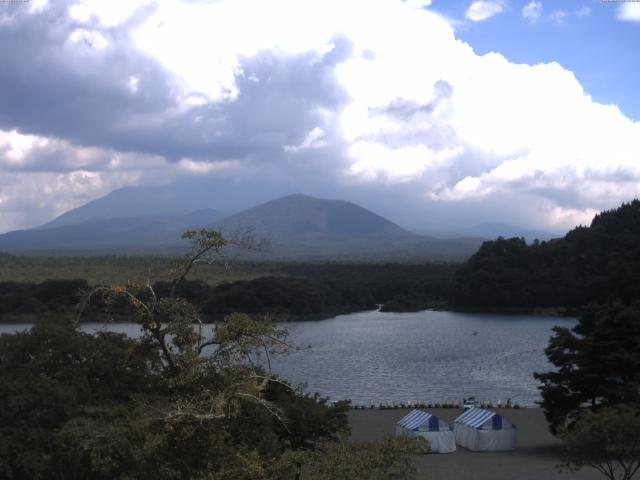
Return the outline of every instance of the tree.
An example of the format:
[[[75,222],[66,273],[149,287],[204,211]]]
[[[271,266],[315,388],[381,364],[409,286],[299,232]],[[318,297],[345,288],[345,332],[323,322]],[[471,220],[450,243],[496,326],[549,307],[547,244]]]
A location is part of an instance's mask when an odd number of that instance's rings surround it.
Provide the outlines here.
[[[640,201],[636,199],[613,210],[597,214],[589,227],[579,226],[567,233],[564,237],[528,245],[523,239],[514,238],[508,239],[500,238],[484,243],[477,252],[462,265],[453,277],[449,304],[459,308],[532,310],[538,308],[560,308],[571,311],[583,308],[591,302],[602,303],[620,299],[627,303],[640,298]]]
[[[286,468],[293,464],[300,466],[299,474],[296,478],[307,480],[411,480],[415,478],[416,470],[411,456],[428,452],[428,442],[421,438],[399,437],[388,437],[382,440],[374,442],[350,442],[344,439],[338,442],[324,442],[315,451],[290,452],[289,456],[284,457]],[[293,461],[287,457],[294,457]]]
[[[561,436],[565,442],[563,461],[561,466],[569,470],[576,471],[585,466],[589,466],[595,469],[611,480],[631,480],[638,472],[640,468],[640,411],[637,406],[617,406],[604,408],[596,412],[588,412],[569,430],[564,430]]]
[[[366,454],[373,462],[366,467],[377,474],[365,478],[395,479],[399,472],[410,472],[408,456],[414,450],[412,445],[391,443],[380,450],[375,446],[336,443],[348,432],[347,403],[329,404],[326,399],[305,394],[270,371],[271,357],[295,348],[287,340],[287,331],[259,318],[240,313],[229,314],[210,334],[204,329],[197,308],[180,295],[180,285],[198,262],[228,261],[226,247],[247,248],[255,244],[249,240],[229,241],[218,232],[203,230],[185,233],[193,248],[174,269],[175,278],[166,294],[158,294],[149,281],[144,285],[101,286],[87,292],[75,325],[63,321],[39,323],[26,332],[0,337],[0,477],[11,479],[141,479],[290,480],[306,471],[311,479],[315,470],[328,472],[323,478],[349,478],[341,474],[347,463],[339,445],[344,445],[354,462]],[[137,340],[113,333],[90,335],[79,330],[83,312],[99,296],[107,306],[119,301],[128,304],[143,333]],[[335,458],[337,470],[328,469],[322,451]]]
[[[629,403],[640,404],[640,311],[637,306],[627,307],[619,303],[611,305],[589,307],[573,329],[555,327],[553,335],[545,352],[551,363],[556,367],[555,371],[534,374],[541,383],[542,405],[551,430],[555,434],[564,427],[571,426],[586,409],[596,409],[605,406]]]
[[[113,333],[85,334],[61,318],[35,324],[30,331],[0,335],[0,477],[10,479],[49,478],[58,458],[59,434],[77,418],[107,410],[109,406],[117,406],[122,410],[119,421],[128,410],[136,406],[132,399],[159,391],[158,378],[153,374],[159,362],[158,354],[135,340]]]

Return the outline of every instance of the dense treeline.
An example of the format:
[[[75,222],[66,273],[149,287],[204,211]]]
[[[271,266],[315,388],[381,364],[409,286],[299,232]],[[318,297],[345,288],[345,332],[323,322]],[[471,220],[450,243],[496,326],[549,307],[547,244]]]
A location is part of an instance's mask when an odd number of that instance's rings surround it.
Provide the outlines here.
[[[459,265],[446,263],[440,264],[433,263],[409,265],[391,263],[379,265],[371,264],[304,264],[288,266],[284,271],[290,275],[302,276],[331,284],[352,285],[362,287],[370,291],[375,303],[384,304],[383,311],[416,311],[428,308],[443,306],[448,296],[451,280]]]
[[[615,299],[628,303],[640,297],[640,201],[635,200],[614,210],[603,212],[595,217],[590,227],[578,227],[569,232],[564,238],[527,245],[523,238],[499,239],[485,243],[456,273],[451,284],[450,305],[455,308],[500,309],[527,309],[561,307],[568,309],[577,309],[590,303],[602,303]]]
[[[87,291],[75,320],[40,321],[24,332],[0,335],[0,473],[2,479],[113,479],[322,480],[350,478],[354,480],[414,478],[416,472],[409,455],[428,450],[428,443],[419,440],[399,439],[353,444],[346,443],[348,400],[330,405],[325,397],[307,395],[271,370],[271,358],[298,349],[288,341],[287,330],[241,312],[227,315],[212,333],[198,327],[199,311],[181,292],[197,295],[184,283],[197,259],[207,262],[227,260],[221,249],[232,242],[213,229],[185,232],[193,248],[172,270],[173,281],[156,285],[102,285]],[[91,309],[125,310],[128,305],[130,320],[139,323],[141,334],[137,339],[111,332],[83,333],[79,326]],[[33,297],[54,301],[81,284],[56,282],[31,286]],[[194,283],[197,287],[209,288],[206,284]]]
[[[294,317],[303,318],[351,312],[375,308],[375,303],[370,291],[357,285],[329,283],[304,278],[267,276],[251,280],[224,283],[212,288],[201,282],[182,282],[180,294],[199,307],[202,313],[213,317],[239,311],[247,313],[271,315],[280,318]],[[170,288],[169,283],[161,283],[156,286],[162,292]]]
[[[178,293],[198,307],[206,319],[216,319],[235,311],[266,314],[278,319],[303,319],[324,318],[337,314],[372,309],[378,304],[383,304],[386,311],[414,311],[443,304],[448,293],[448,286],[456,266],[444,264],[410,265],[391,264],[381,265],[295,264],[281,267],[278,275],[267,275],[252,279],[227,282],[211,285],[202,280],[185,281],[180,284]],[[91,287],[85,279],[71,280],[49,280],[39,283],[0,282],[0,319],[12,320],[25,315],[72,313],[79,302],[79,295]],[[102,305],[99,296],[92,300],[93,312],[107,311],[112,316],[127,316],[130,308],[125,302],[118,302]],[[172,286],[170,281],[158,281],[153,286],[159,295],[167,294]]]
[[[38,284],[11,282],[0,282],[0,317],[10,314],[16,315],[52,313],[63,313],[71,311],[79,302],[78,294],[89,289],[89,284],[85,280],[78,279],[74,280],[46,280]]]
[[[0,336],[0,477],[8,479],[87,479],[104,480],[118,478],[154,479],[289,480],[300,478],[315,480],[347,477],[334,473],[356,467],[362,475],[347,478],[367,479],[415,478],[409,456],[425,446],[397,440],[366,444],[347,444],[339,439],[348,433],[348,401],[330,405],[325,398],[304,393],[247,360],[268,351],[273,355],[280,352],[285,333],[237,314],[226,318],[212,340],[198,337],[188,317],[182,318],[185,304],[177,300],[162,314],[178,313],[165,324],[174,337],[169,357],[163,357],[153,325],[141,321],[146,334],[136,340],[117,333],[103,332],[91,335],[64,321],[38,322],[28,331]],[[200,356],[200,345],[214,343],[220,347],[212,356]],[[187,322],[190,328],[183,329],[179,322]],[[399,477],[387,472],[402,472]]]
[[[560,308],[571,313],[590,303],[602,303],[615,299],[628,303],[640,297],[640,201],[636,200],[614,210],[601,213],[595,217],[590,227],[579,227],[569,232],[564,238],[528,244],[521,238],[503,239],[487,242],[464,264],[413,264],[240,264],[240,275],[225,280],[221,272],[205,266],[194,270],[195,280],[181,284],[181,295],[199,307],[205,318],[215,319],[234,311],[268,314],[278,318],[323,318],[338,314],[374,308],[375,304],[383,304],[384,311],[415,311],[427,308],[450,308],[506,311]],[[91,282],[84,280],[47,280],[41,283],[0,282],[0,320],[26,314],[70,312],[77,303],[76,293],[88,288]],[[166,280],[155,283],[155,288],[161,291],[170,287]],[[126,313],[111,305],[112,314]],[[132,269],[139,260],[134,259]]]

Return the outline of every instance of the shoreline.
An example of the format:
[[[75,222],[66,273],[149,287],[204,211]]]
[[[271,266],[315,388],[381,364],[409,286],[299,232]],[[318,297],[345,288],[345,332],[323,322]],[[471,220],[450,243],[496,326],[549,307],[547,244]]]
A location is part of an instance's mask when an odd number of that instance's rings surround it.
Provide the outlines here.
[[[359,310],[352,310],[310,314],[302,316],[280,315],[273,315],[270,320],[274,323],[315,322],[334,319],[339,316],[369,312],[392,313],[402,314],[407,313],[434,312],[448,312],[468,314],[509,316],[522,315],[538,317],[576,318],[581,315],[581,311],[568,310],[560,308],[554,309],[535,309],[531,310],[507,309],[478,310],[474,309],[446,307],[433,307],[414,310],[393,311],[384,309],[384,304],[379,304],[376,308]],[[0,315],[0,325],[18,324],[22,325],[35,323],[39,320],[61,318],[75,319],[76,314],[71,312],[48,312],[41,314],[30,313],[22,314],[6,314]],[[118,324],[137,323],[133,320],[114,316],[106,320],[100,313],[88,316],[80,323],[107,323]],[[203,315],[202,319],[204,324],[213,324],[222,321],[227,314],[215,314],[213,315]],[[248,315],[263,315],[269,317],[270,314],[253,314]]]
[[[537,407],[516,409],[491,409],[501,414],[517,428],[517,446],[514,451],[502,452],[471,452],[458,446],[455,453],[418,455],[414,458],[417,471],[416,479],[445,480],[596,480],[603,477],[593,469],[585,468],[577,472],[559,472],[555,466],[560,463],[562,442],[549,433],[546,420],[541,409]],[[356,441],[375,441],[394,434],[396,422],[408,413],[411,408],[386,410],[368,409],[353,409],[348,412],[349,423],[351,427],[351,440]],[[454,419],[462,413],[462,409],[424,409],[440,418],[452,426]]]

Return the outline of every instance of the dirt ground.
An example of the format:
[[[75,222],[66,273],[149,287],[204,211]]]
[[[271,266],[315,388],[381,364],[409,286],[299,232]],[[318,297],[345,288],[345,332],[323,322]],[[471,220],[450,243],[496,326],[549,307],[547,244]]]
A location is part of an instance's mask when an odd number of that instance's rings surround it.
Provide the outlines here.
[[[560,472],[555,467],[560,461],[560,442],[548,432],[547,424],[541,410],[536,408],[506,409],[496,410],[517,427],[517,447],[515,451],[509,452],[481,453],[468,451],[458,446],[456,453],[421,455],[415,459],[418,470],[418,479],[443,480],[589,480],[605,479],[601,474],[590,468],[586,468],[576,473]],[[352,431],[352,438],[356,440],[375,440],[394,433],[396,422],[410,411],[406,409],[388,410],[366,409],[368,410],[352,410],[349,415]],[[458,409],[429,409],[429,411],[452,425],[454,420],[462,411]]]

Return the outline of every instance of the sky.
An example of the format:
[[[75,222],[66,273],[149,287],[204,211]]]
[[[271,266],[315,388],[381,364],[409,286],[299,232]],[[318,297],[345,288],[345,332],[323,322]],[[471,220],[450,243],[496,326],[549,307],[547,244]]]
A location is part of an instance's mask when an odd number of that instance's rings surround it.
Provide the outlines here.
[[[273,196],[297,192],[354,201],[408,227],[423,231],[454,231],[482,222],[505,223],[556,232],[589,222],[595,213],[640,196],[640,2],[476,0],[291,0],[141,1],[136,2],[33,0],[0,4],[0,232],[40,225],[63,212],[123,187],[188,182],[242,185],[248,200],[261,191]]]

